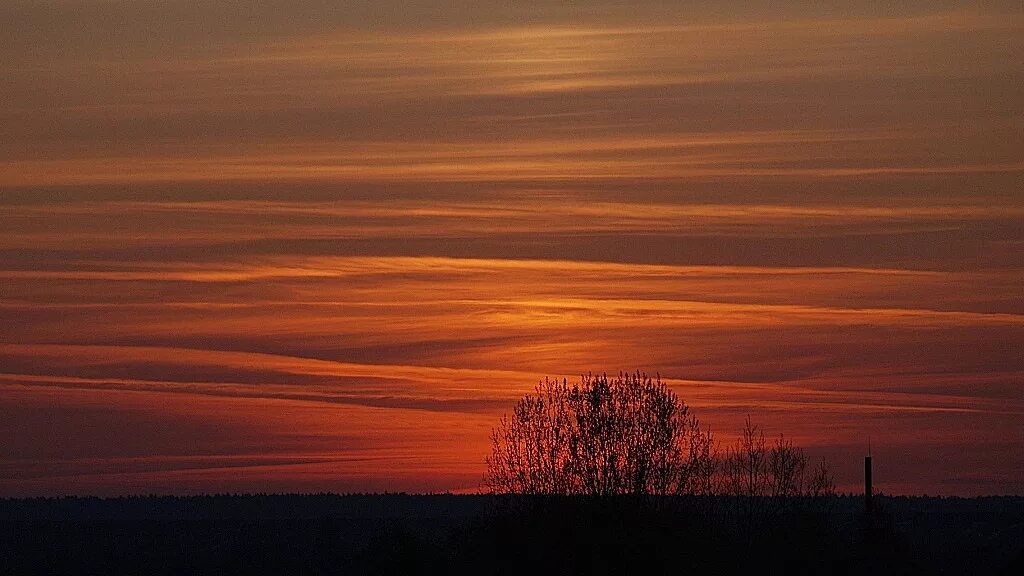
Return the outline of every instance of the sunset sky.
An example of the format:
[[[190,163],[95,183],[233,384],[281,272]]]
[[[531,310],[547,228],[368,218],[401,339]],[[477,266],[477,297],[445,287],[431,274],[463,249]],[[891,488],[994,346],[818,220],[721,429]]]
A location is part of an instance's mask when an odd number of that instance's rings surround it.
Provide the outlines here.
[[[135,0],[4,0],[0,16],[0,496],[251,491],[470,491],[480,489],[492,425],[543,377],[638,369],[661,374],[725,444],[736,436],[746,416],[832,463],[840,490],[857,490],[868,437],[873,444],[876,488],[891,494],[1024,494],[1024,8],[1020,2],[866,1],[840,2],[517,1],[277,0],[256,3]]]

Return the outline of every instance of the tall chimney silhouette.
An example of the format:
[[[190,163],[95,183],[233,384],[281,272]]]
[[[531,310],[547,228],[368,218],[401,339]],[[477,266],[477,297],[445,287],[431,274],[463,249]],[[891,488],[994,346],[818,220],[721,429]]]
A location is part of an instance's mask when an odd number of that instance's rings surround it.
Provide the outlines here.
[[[870,440],[869,438],[868,447],[868,454],[864,460],[864,482],[865,504],[865,512],[870,514],[872,510],[872,460],[870,446]]]

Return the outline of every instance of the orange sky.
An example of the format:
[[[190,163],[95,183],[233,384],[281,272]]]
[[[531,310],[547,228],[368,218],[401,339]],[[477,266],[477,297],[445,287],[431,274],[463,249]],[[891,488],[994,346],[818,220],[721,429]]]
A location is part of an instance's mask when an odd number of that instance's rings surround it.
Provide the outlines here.
[[[342,11],[307,1],[197,7],[185,2],[13,2],[0,7],[14,33],[0,42],[0,484],[0,495],[231,491],[474,490],[480,485],[490,428],[540,377],[638,369],[661,373],[724,442],[732,438],[746,414],[832,461],[842,488],[855,489],[867,436],[873,438],[877,486],[885,492],[945,494],[1024,493],[1024,56],[1021,3],[916,2],[819,4],[732,2],[711,10],[660,2],[450,3],[353,2]]]

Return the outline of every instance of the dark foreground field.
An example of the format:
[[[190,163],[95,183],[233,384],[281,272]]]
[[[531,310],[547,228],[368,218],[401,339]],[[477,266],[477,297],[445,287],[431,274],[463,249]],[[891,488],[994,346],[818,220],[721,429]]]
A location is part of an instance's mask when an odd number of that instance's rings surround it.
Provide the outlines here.
[[[418,573],[543,574],[829,573],[834,574],[1024,574],[1024,498],[939,499],[935,498],[877,498],[874,517],[866,519],[861,497],[838,497],[823,501],[787,501],[712,499],[609,500],[520,498],[438,495],[276,495],[95,499],[87,498],[0,500],[0,574],[414,574]]]

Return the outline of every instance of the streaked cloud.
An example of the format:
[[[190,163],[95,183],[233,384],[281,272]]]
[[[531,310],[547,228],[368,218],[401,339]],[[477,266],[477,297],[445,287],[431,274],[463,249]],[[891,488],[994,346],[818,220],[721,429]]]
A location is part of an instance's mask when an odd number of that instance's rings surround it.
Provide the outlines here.
[[[742,2],[687,6],[660,3],[352,2],[337,10],[307,0],[262,3],[11,2],[0,5],[0,20],[13,23],[0,53],[0,262],[0,494],[310,490],[470,490],[478,487],[489,431],[498,416],[538,380],[598,369],[659,371],[726,441],[748,414],[834,460],[845,486],[857,479],[856,458],[866,436],[882,439],[876,453],[892,465],[884,490],[939,493],[1020,492],[1024,321],[1024,146],[1020,2],[928,2],[758,5]],[[972,475],[952,477],[941,465],[970,460]]]

